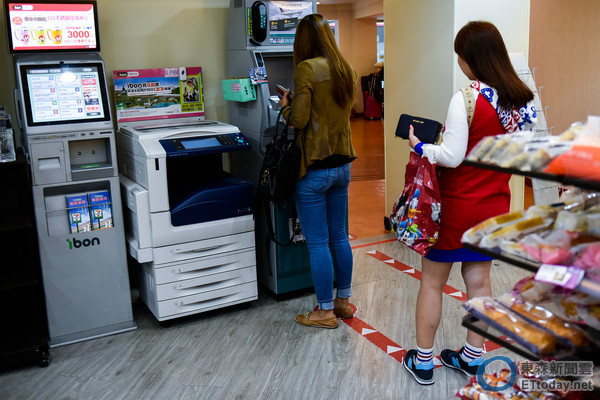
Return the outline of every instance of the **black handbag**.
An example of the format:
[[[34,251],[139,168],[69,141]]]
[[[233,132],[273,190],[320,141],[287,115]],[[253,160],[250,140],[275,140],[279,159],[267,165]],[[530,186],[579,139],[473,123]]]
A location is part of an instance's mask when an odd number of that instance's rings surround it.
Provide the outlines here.
[[[436,143],[439,139],[442,128],[442,124],[437,121],[419,117],[412,116],[407,114],[402,114],[399,119],[395,134],[396,137],[400,137],[407,140],[409,136],[409,126],[413,125],[415,136],[425,143]]]
[[[276,202],[280,202],[284,201],[293,195],[296,187],[301,158],[301,151],[295,143],[295,137],[292,139],[288,139],[288,135],[289,127],[288,122],[281,123],[281,110],[278,115],[275,127],[275,132],[271,143],[267,145],[257,184],[257,195],[266,200]]]

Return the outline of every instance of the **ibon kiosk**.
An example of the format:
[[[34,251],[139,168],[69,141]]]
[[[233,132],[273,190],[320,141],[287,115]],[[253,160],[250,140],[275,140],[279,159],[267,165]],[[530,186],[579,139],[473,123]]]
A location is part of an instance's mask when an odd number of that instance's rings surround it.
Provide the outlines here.
[[[292,89],[294,82],[293,45],[297,23],[305,16],[316,12],[316,1],[273,1],[231,0],[228,21],[227,50],[227,72],[230,77],[253,77],[256,84],[256,99],[249,101],[229,101],[230,121],[244,132],[252,145],[252,150],[241,159],[240,171],[256,185],[266,146],[272,139],[272,127],[275,126],[279,109],[276,84]],[[266,215],[262,210],[256,210],[256,232],[258,281],[275,294],[283,294],[312,287],[312,280],[307,246],[302,236],[298,234],[294,200],[290,198],[282,204],[269,204],[275,237],[279,243],[292,243],[285,246],[277,244],[270,239]]]
[[[116,161],[115,137],[103,62],[98,53],[100,49],[96,0],[68,2],[33,1],[25,3],[5,1],[10,48],[14,55],[17,83],[15,94],[16,107],[24,145],[32,171],[33,194],[49,332],[49,343],[51,347],[136,329],[132,313],[119,182]]]
[[[117,147],[125,207],[128,252],[138,263],[140,296],[162,326],[176,318],[255,300],[258,296],[254,228],[252,183],[228,172],[230,159],[250,151],[251,144],[236,126],[204,119],[201,67],[172,68],[114,71],[115,90],[118,124]]]

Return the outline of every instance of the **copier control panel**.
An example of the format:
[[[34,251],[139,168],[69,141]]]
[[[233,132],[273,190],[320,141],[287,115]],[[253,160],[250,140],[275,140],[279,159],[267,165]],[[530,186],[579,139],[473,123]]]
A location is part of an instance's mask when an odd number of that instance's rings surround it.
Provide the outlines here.
[[[189,137],[172,139],[163,139],[159,141],[165,150],[168,157],[177,157],[203,154],[220,153],[244,150],[249,150],[251,146],[250,142],[245,136],[239,133],[231,133],[206,136]]]

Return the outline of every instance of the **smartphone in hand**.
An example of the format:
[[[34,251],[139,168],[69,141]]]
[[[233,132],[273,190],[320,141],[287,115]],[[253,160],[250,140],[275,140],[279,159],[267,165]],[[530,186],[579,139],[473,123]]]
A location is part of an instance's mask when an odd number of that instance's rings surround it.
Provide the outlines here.
[[[284,93],[287,91],[288,91],[288,89],[279,84],[276,85],[277,94],[280,99],[283,98]]]

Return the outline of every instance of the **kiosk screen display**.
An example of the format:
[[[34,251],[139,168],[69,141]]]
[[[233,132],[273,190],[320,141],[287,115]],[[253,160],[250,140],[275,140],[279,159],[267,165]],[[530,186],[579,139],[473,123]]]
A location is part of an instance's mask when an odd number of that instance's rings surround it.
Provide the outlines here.
[[[313,1],[271,1],[267,3],[268,5],[269,42],[269,44],[277,44],[291,45],[294,41],[296,28],[300,20],[305,16],[313,13]]]
[[[10,51],[14,53],[68,51],[72,52],[83,51],[100,51],[96,1],[53,2],[39,0],[25,3],[7,1],[5,10],[8,30]]]
[[[28,125],[35,126],[62,123],[108,121],[110,117],[103,69],[101,63],[85,63],[87,64],[57,65],[21,65],[20,73]]]

